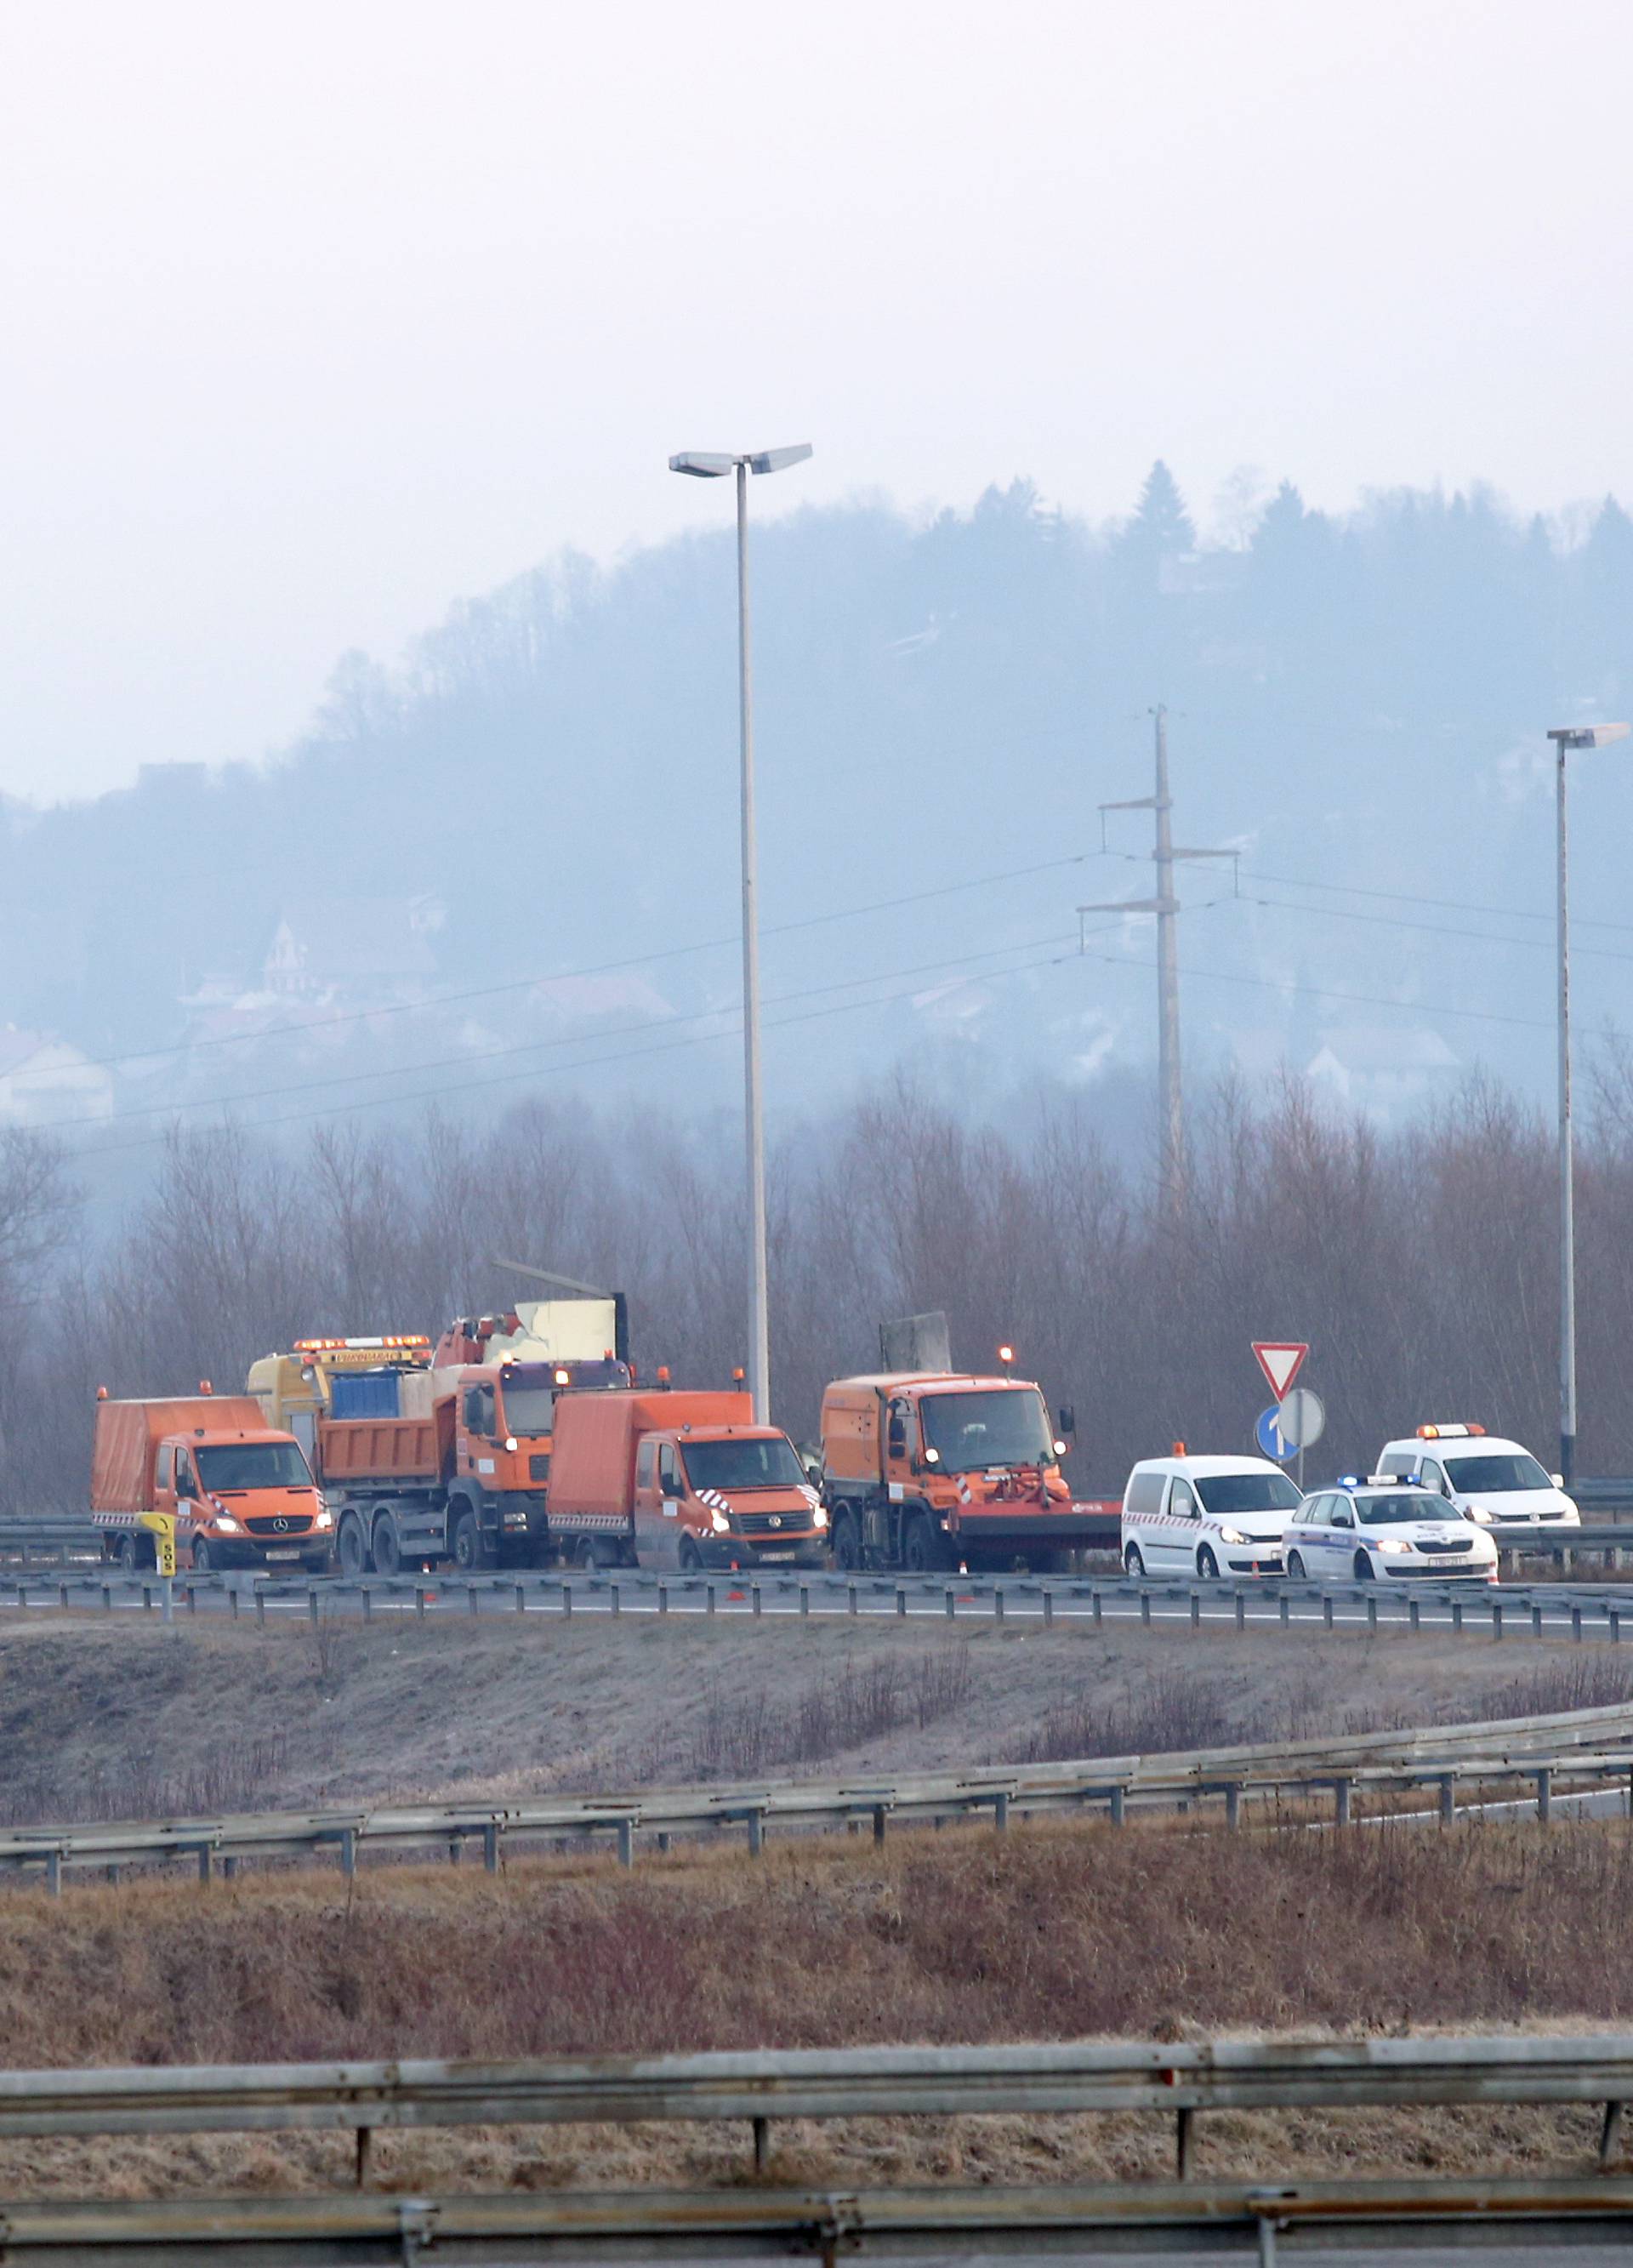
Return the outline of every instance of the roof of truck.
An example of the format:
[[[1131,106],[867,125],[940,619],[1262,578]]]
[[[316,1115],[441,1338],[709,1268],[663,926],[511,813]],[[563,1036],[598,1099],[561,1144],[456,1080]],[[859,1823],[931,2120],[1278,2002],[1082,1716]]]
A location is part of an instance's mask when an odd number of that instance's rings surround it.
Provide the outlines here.
[[[1021,1378],[929,1371],[861,1374],[830,1381],[832,1387],[865,1388],[883,1391],[903,1387],[935,1391],[980,1389],[1028,1388],[1036,1391],[1035,1381]]]

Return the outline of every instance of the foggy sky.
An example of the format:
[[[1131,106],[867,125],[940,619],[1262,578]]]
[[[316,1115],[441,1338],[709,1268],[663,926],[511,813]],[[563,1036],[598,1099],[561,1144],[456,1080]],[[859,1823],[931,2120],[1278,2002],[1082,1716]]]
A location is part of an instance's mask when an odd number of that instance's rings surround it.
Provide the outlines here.
[[[1440,0],[1401,5],[982,4],[519,5],[510,0],[113,5],[11,0],[0,12],[0,792],[52,797],[115,784],[143,761],[252,757],[298,731],[343,648],[391,655],[446,608],[570,542],[599,556],[725,514],[729,497],[664,469],[671,450],[813,440],[816,460],[760,490],[765,511],[869,493],[964,505],[988,482],[1029,473],[1051,501],[1095,519],[1129,508],[1153,456],[1166,456],[1204,521],[1232,468],[1250,464],[1340,508],[1367,486],[1490,479],[1526,507],[1633,491],[1624,274],[1630,210],[1627,99],[1633,18],[1607,0]]]

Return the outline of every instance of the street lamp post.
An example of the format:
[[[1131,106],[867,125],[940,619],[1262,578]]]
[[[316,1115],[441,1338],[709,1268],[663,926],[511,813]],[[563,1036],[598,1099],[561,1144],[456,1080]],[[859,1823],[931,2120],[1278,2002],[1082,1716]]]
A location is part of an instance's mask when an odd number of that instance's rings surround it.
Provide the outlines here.
[[[749,1333],[747,1377],[755,1422],[768,1424],[769,1356],[764,1144],[761,1069],[757,880],[747,537],[747,475],[775,473],[812,456],[811,444],[749,453],[684,452],[669,459],[670,470],[707,479],[734,473],[736,481],[740,764],[740,806],[745,1100],[749,1251]]]
[[[1549,729],[1548,736],[1555,744],[1556,759],[1558,1140],[1560,1194],[1560,1328],[1559,1344],[1560,1475],[1567,1491],[1572,1484],[1577,1429],[1572,1088],[1570,1000],[1567,754],[1611,743],[1629,734],[1629,724],[1624,722]]]

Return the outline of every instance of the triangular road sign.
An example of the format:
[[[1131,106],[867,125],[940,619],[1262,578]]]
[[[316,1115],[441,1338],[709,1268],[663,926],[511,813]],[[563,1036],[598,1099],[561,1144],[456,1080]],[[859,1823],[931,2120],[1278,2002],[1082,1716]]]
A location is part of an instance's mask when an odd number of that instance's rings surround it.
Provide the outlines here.
[[[1308,1353],[1308,1343],[1268,1342],[1253,1342],[1252,1351],[1278,1403],[1285,1396]]]

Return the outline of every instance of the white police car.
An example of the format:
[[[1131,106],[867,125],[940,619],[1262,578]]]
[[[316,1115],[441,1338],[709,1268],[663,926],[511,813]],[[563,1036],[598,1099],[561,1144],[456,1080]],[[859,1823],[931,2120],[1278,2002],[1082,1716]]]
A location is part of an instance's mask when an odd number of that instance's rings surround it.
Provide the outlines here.
[[[1549,1475],[1519,1441],[1490,1436],[1480,1424],[1444,1424],[1419,1425],[1415,1437],[1387,1442],[1377,1463],[1385,1475],[1416,1474],[1425,1485],[1449,1499],[1462,1514],[1481,1524],[1580,1526],[1579,1511],[1556,1475]]]
[[[1490,1583],[1497,1581],[1497,1553],[1491,1536],[1410,1475],[1397,1476],[1379,1472],[1365,1480],[1349,1475],[1331,1489],[1313,1492],[1292,1514],[1285,1532],[1286,1572],[1292,1580],[1466,1579]]]

